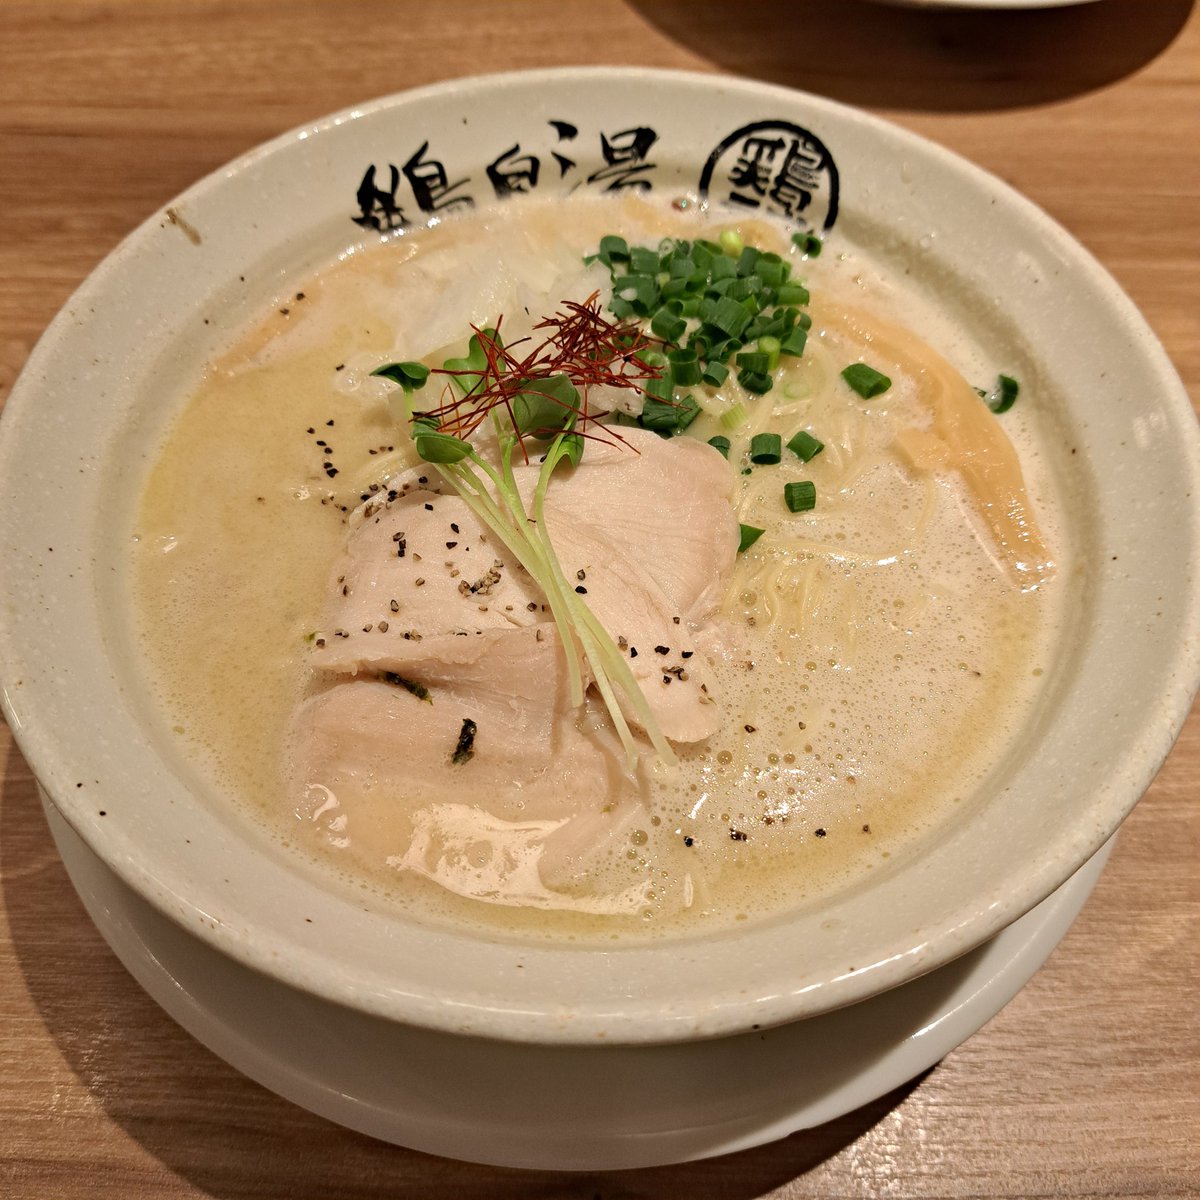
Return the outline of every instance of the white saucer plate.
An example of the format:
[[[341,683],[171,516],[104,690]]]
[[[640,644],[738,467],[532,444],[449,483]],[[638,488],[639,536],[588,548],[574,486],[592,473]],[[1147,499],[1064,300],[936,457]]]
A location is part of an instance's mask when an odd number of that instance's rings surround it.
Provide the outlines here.
[[[1093,889],[1113,847],[1111,840],[1054,894],[986,944],[926,976],[848,1008],[768,1030],[697,1042],[655,1046],[544,1046],[462,1037],[383,1020],[299,991],[230,959],[163,916],[111,872],[43,797],[46,816],[68,872],[92,919],[126,968],[169,1015],[214,1053],[260,1084],[316,1114],[370,1136],[421,1151],[490,1165],[555,1170],[597,1170],[652,1167],[746,1150],[835,1119],[888,1094],[929,1068],[994,1016],[1036,972],[1069,928]]]

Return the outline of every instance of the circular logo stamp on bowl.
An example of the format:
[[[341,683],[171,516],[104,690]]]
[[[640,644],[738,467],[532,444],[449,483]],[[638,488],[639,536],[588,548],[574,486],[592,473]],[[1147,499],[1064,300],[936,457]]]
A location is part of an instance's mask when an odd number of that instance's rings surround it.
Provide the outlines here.
[[[782,119],[769,119],[747,124],[733,131],[714,148],[703,167],[698,187],[701,197],[731,207],[780,217],[805,229],[819,231],[831,229],[838,217],[839,173],[831,152],[813,132]]]

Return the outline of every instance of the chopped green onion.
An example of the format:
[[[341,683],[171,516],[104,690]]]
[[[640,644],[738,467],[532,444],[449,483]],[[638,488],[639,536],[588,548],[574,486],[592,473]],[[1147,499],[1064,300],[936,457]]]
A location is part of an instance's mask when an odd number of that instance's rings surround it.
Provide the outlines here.
[[[773,319],[772,302],[772,294],[769,290],[765,291],[761,290],[748,298],[742,298],[740,301],[752,317],[740,336],[744,342],[749,343],[770,332],[769,326]]]
[[[682,404],[677,403],[673,400],[663,400],[647,396],[638,422],[645,428],[658,432],[677,432],[685,418],[685,410]]]
[[[678,387],[692,386],[701,382],[702,375],[696,351],[689,349],[679,349],[668,352],[672,381]]]
[[[761,341],[764,337],[777,341],[792,329],[793,321],[789,319],[788,315],[789,310],[777,310],[769,315],[763,314],[755,318],[750,324],[745,332],[745,337],[748,342],[752,338]],[[760,344],[759,349],[764,349]]]
[[[727,429],[734,430],[744,423],[748,416],[745,406],[740,400],[721,414],[719,419],[722,426]]]
[[[649,316],[660,306],[662,299],[661,292],[657,281],[654,277],[639,276],[633,299],[633,303],[639,316]]]
[[[751,316],[744,307],[736,301],[723,296],[715,303],[711,316],[705,318],[707,323],[715,327],[730,337],[740,336]]]
[[[767,373],[770,369],[770,357],[768,353],[757,351],[746,351],[738,353],[735,357],[735,364],[744,370],[762,373]]]
[[[760,337],[758,341],[758,349],[768,360],[767,371],[774,371],[778,366],[781,349],[781,342],[777,337],[766,335]]]
[[[764,395],[772,389],[774,381],[769,374],[748,369],[743,369],[738,376],[738,383],[747,391],[756,395]]]
[[[660,288],[660,295],[663,300],[674,300],[682,307],[683,300],[687,297],[689,285],[687,280],[680,279],[667,279]]]
[[[1019,384],[1014,378],[1001,374],[998,378],[998,386],[987,399],[990,410],[997,415],[1007,412],[1017,399],[1019,392]]]
[[[671,353],[660,369],[645,351],[637,356],[655,376],[641,387],[646,396],[662,403],[649,409],[649,427],[669,433],[674,423],[666,408],[672,406],[675,390],[702,384],[716,389],[725,385],[735,359],[739,385],[746,391],[759,396],[771,391],[781,355],[802,356],[812,318],[798,308],[810,300],[806,287],[791,280],[792,265],[785,257],[747,245],[735,228],[722,232],[716,241],[663,238],[656,247],[630,246],[622,238],[602,239],[599,255],[609,267],[613,291],[608,309],[619,319],[639,318],[648,323],[650,333]],[[746,419],[735,410],[722,418],[730,429]]]
[[[702,382],[713,387],[719,387],[724,384],[728,376],[729,368],[721,362],[710,361],[702,373]]]
[[[788,272],[788,267],[778,256],[771,254],[762,254],[753,267],[756,276],[768,287],[777,289],[784,285]]]
[[[654,399],[668,404],[673,403],[674,390],[668,377],[663,376],[650,379],[642,385],[642,391],[647,400]]]
[[[806,431],[801,430],[792,437],[786,444],[788,449],[805,462],[809,461],[822,451],[824,447],[823,443]]]
[[[696,316],[703,322],[707,323],[716,311],[716,307],[719,296],[714,295],[711,288],[709,294],[701,298],[697,307]],[[704,336],[698,332],[695,336]]]
[[[744,246],[738,258],[737,267],[738,275],[744,277],[749,276],[753,274],[761,253],[758,249],[752,246]]]
[[[744,524],[740,524],[740,541],[738,549],[739,554],[753,545],[762,535],[765,531],[764,529]]]
[[[420,362],[407,361],[385,364],[372,371],[370,375],[384,377],[402,386],[405,392],[409,393],[424,386],[429,374],[429,368]]]
[[[718,435],[708,439],[708,444],[720,452],[722,456],[728,458],[731,447],[731,441],[726,437]]]
[[[728,229],[721,232],[718,239],[722,250],[727,256],[734,257],[739,256],[744,248],[744,243],[739,233],[735,230]]]
[[[744,301],[761,292],[763,287],[762,280],[756,275],[751,275],[732,280],[724,291],[725,295],[734,300]]]
[[[778,288],[776,300],[779,305],[805,305],[809,303],[810,295],[807,288],[799,284],[788,282]]]
[[[614,235],[610,235],[600,238],[598,258],[607,266],[611,266],[614,261],[628,261],[630,252],[626,240],[622,237]]]
[[[679,431],[686,429],[702,411],[697,401],[689,394],[680,402],[681,416],[677,427]]]
[[[678,403],[651,396],[646,396],[640,418],[640,424],[645,428],[660,432],[668,431],[673,432],[680,431],[690,425],[699,411],[699,407],[691,396]]]
[[[815,485],[811,480],[785,483],[784,490],[784,498],[787,508],[793,513],[812,510],[816,503],[816,492]]]
[[[630,274],[655,276],[659,269],[659,257],[657,251],[644,247],[633,247],[629,254]]]
[[[859,362],[850,365],[841,372],[842,377],[851,388],[862,398],[869,399],[886,392],[891,386],[890,378],[866,364]]]
[[[797,326],[791,330],[780,342],[781,353],[796,357],[802,356],[806,347],[807,333],[805,328]]]
[[[636,293],[638,288],[648,287],[658,289],[658,283],[653,275],[648,275],[643,271],[630,270],[628,275],[623,275],[617,283],[618,292],[627,293]]]
[[[814,258],[820,255],[823,244],[820,238],[810,233],[804,232],[797,232],[792,235],[792,242],[803,254]]]
[[[737,276],[736,264],[728,257],[722,257],[713,260],[709,273],[710,283],[714,285],[721,281],[731,280]]]
[[[760,465],[775,464],[781,462],[782,452],[782,446],[780,434],[765,432],[753,436],[750,445],[750,461]]]
[[[725,365],[736,352],[741,349],[742,343],[739,339],[727,339],[714,342],[709,348],[708,353],[709,362],[716,362]]]
[[[677,342],[686,330],[687,324],[683,318],[665,306],[657,311],[651,321],[651,330],[655,336],[666,342]]]

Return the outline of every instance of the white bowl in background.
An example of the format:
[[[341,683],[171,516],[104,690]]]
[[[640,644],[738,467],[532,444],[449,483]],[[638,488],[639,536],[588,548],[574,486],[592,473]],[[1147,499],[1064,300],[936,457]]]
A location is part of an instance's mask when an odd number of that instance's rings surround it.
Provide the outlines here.
[[[1003,11],[1041,9],[1076,6],[1096,2],[1096,0],[875,0],[891,6],[936,9],[954,9],[961,8]]]

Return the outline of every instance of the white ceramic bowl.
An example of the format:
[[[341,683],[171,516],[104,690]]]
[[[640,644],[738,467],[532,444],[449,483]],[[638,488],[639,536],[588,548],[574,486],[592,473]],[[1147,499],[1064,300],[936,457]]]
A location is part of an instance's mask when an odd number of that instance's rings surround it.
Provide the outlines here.
[[[109,867],[153,905],[226,955],[318,996],[416,1026],[543,1043],[663,1042],[735,1032],[811,1016],[896,986],[977,946],[1047,896],[1104,843],[1143,792],[1176,736],[1197,686],[1197,428],[1186,394],[1148,327],[1108,275],[1056,224],[997,180],[940,149],[864,114],[795,92],[732,79],[623,69],[567,69],[451,83],[373,102],[285,135],[202,181],[134,232],[76,293],[36,348],[0,422],[1,653],[6,715],[31,766],[62,815]],[[133,492],[155,429],[154,414],[265,297],[242,281],[283,279],[358,239],[356,194],[370,163],[380,185],[419,149],[480,201],[490,195],[485,166],[515,143],[542,161],[538,191],[566,188],[607,168],[600,136],[645,127],[657,134],[643,174],[660,196],[705,190],[719,203],[738,138],[756,124],[787,138],[806,138],[817,166],[809,217],[926,273],[948,300],[977,315],[992,308],[1023,335],[1068,444],[1045,448],[1060,475],[1069,535],[1083,568],[1072,580],[1073,632],[1021,737],[964,813],[870,881],[834,896],[827,904],[736,932],[611,950],[527,944],[446,931],[377,912],[320,885],[228,807],[196,791],[156,736],[138,680],[121,579]],[[402,177],[396,201],[407,217],[419,215],[419,200]],[[555,151],[574,164],[560,177]]]

